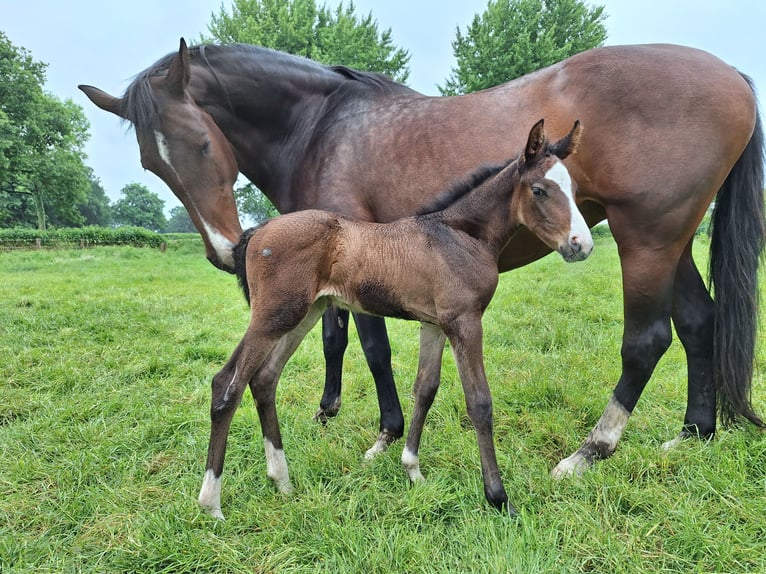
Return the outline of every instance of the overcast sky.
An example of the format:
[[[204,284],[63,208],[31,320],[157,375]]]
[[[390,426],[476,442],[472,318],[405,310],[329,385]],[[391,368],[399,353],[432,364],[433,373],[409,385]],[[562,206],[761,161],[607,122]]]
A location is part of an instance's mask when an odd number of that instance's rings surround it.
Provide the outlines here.
[[[133,76],[178,47],[178,38],[194,39],[206,32],[211,14],[231,5],[230,0],[129,0],[115,3],[107,0],[0,0],[0,28],[14,45],[28,49],[35,60],[48,63],[46,90],[61,99],[69,98],[82,106],[91,125],[91,138],[85,148],[90,164],[112,201],[119,198],[119,192],[126,184],[139,181],[166,201],[165,210],[180,204],[160,179],[141,168],[135,135],[121,124],[118,118],[95,107],[76,87],[79,83],[92,84],[114,95],[121,95]],[[689,45],[709,51],[751,76],[760,90],[762,110],[766,97],[766,66],[762,41],[766,32],[766,0],[600,0],[607,13],[607,44],[665,42]],[[483,12],[488,0],[354,0],[357,15],[372,13],[382,31],[390,27],[395,45],[411,52],[409,86],[426,94],[438,95],[437,84],[443,84],[455,64],[451,44],[458,26],[464,32],[475,14]],[[327,0],[327,5],[335,7],[339,0]]]

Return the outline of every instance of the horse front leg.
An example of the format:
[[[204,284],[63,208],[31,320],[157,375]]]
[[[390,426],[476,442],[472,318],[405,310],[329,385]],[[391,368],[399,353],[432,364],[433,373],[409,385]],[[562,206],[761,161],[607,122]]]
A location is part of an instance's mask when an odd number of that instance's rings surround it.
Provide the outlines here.
[[[326,425],[328,417],[333,417],[337,415],[341,406],[342,370],[344,354],[348,343],[348,327],[349,311],[331,305],[322,316],[322,334],[325,363],[325,384],[319,408],[313,419]]]
[[[391,364],[391,351],[384,319],[380,317],[354,313],[354,317],[364,353],[375,384],[380,412],[379,436],[376,442],[365,454],[366,459],[372,459],[375,455],[385,451],[391,443],[402,436],[404,431],[404,419],[393,376]]]
[[[559,462],[551,473],[555,479],[570,475],[580,475],[597,461],[607,458],[613,454],[628,422],[630,416],[658,361],[668,348],[672,339],[670,316],[674,275],[677,259],[666,253],[638,250],[634,251],[621,251],[622,261],[624,305],[624,327],[622,349],[622,374],[602,415],[581,446],[575,453]]]
[[[409,477],[412,482],[418,482],[423,480],[419,463],[419,447],[426,416],[433,402],[440,383],[442,358],[446,337],[441,329],[436,325],[421,323],[420,335],[419,364],[414,389],[415,401],[410,425],[405,445],[401,457],[402,462]]]
[[[499,510],[505,510],[511,515],[517,515],[514,507],[510,504],[500,476],[495,450],[493,435],[493,414],[492,399],[485,372],[483,360],[481,315],[460,318],[446,330],[452,347],[464,391],[468,415],[476,431],[481,461],[485,496],[489,503]]]

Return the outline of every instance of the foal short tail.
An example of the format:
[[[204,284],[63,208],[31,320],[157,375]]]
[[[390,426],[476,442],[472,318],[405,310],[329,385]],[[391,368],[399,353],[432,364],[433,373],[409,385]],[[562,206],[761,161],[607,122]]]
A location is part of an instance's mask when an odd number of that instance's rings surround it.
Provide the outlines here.
[[[715,318],[713,358],[718,410],[722,426],[730,426],[743,418],[762,428],[766,425],[754,411],[751,400],[751,387],[758,322],[758,270],[766,241],[766,222],[764,218],[764,142],[761,121],[756,108],[756,124],[751,139],[719,191],[712,219],[710,266],[710,288],[715,300]],[[752,89],[753,85],[749,78],[743,75]]]
[[[269,220],[265,221],[244,231],[240,237],[238,244],[233,248],[234,268],[234,272],[237,276],[238,282],[248,304],[250,304],[250,296],[249,285],[247,280],[246,257],[247,247],[252,236],[256,231],[264,226]]]

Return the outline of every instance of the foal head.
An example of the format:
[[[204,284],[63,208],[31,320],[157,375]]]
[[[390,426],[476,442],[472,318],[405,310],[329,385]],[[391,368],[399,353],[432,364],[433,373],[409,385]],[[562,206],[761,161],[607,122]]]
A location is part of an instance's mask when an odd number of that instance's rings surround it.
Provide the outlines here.
[[[586,259],[594,246],[590,230],[575,202],[575,183],[562,161],[577,149],[582,129],[578,120],[567,136],[552,144],[547,143],[542,118],[531,130],[523,155],[518,159],[519,181],[518,186],[514,192],[513,207],[520,222],[552,249],[558,251],[566,261],[571,262]]]
[[[217,267],[233,272],[232,250],[242,232],[233,195],[233,186],[238,174],[238,167],[231,145],[209,114],[196,104],[187,91],[191,75],[189,50],[182,38],[179,51],[159,61],[138,76],[131,84],[122,98],[114,97],[92,86],[78,86],[95,105],[133,123],[138,141],[142,165],[163,180],[184,205],[205,243],[207,257]]]

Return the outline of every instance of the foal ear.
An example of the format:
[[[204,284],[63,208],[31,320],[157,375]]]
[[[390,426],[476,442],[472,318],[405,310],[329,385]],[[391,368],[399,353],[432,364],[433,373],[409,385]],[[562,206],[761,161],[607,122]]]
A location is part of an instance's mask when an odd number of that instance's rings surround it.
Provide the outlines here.
[[[87,97],[98,107],[104,110],[112,113],[124,119],[127,119],[122,109],[122,99],[111,95],[95,87],[87,85],[78,85],[79,89],[84,92]]]
[[[544,119],[540,119],[532,128],[529,135],[524,154],[525,163],[531,163],[537,155],[545,148],[546,139],[544,129]]]
[[[580,141],[582,132],[582,126],[579,120],[576,120],[572,129],[565,137],[551,145],[548,151],[562,160],[564,159],[576,151]]]
[[[188,49],[184,38],[181,37],[178,55],[172,61],[168,69],[166,80],[169,88],[175,95],[182,96],[189,82],[190,76],[190,61]]]

